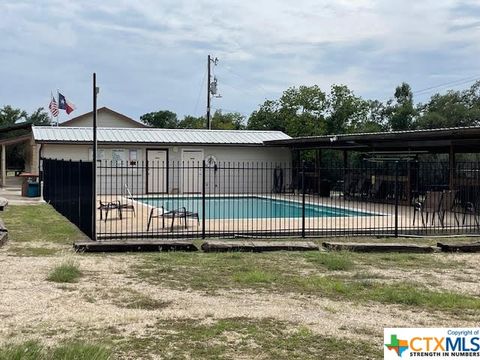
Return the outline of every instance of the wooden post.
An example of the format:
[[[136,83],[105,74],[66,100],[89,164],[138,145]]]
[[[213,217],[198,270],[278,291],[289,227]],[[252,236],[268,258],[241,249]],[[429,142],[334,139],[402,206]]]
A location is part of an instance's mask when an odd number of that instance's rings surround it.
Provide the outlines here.
[[[1,152],[1,173],[2,183],[2,187],[6,187],[6,146],[4,145],[2,145]]]
[[[411,205],[412,194],[412,190],[411,171],[411,161],[407,161],[406,166],[407,164],[407,175],[406,188],[407,204],[410,205]]]
[[[455,159],[455,154],[454,150],[453,145],[450,145],[449,152],[449,189],[453,189],[454,188],[455,176],[455,168],[456,164]]]

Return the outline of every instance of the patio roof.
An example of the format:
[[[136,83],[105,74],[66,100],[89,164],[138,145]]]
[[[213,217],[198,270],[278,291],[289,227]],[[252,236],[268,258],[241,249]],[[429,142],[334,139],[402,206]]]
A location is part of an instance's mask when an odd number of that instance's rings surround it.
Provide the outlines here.
[[[368,133],[343,134],[316,136],[300,137],[290,139],[267,141],[264,144],[274,146],[287,146],[296,149],[329,149],[348,150],[365,152],[372,151],[424,151],[440,153],[443,152],[449,152],[452,147],[458,152],[480,152],[480,126],[466,127],[444,128],[422,130],[395,131]]]

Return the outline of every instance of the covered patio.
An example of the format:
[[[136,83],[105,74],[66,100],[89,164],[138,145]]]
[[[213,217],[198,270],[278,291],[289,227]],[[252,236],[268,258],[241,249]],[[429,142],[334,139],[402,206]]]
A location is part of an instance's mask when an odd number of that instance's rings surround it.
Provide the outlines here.
[[[333,168],[344,168],[342,189],[348,193],[348,179],[366,175],[370,177],[371,187],[382,182],[391,184],[397,179],[400,184],[403,194],[402,203],[411,204],[419,192],[454,189],[462,188],[468,192],[476,192],[480,186],[478,175],[478,162],[480,151],[480,127],[461,127],[457,128],[442,128],[436,129],[382,132],[301,137],[284,140],[268,141],[267,144],[273,146],[289,146],[294,154],[293,159],[299,164],[305,151],[314,152],[313,166],[305,171],[305,180],[312,193],[320,195],[329,171]],[[444,172],[435,174],[430,173],[430,185],[420,178],[420,171],[418,167],[420,162],[442,164]],[[371,164],[379,163],[386,164],[399,162],[401,168],[395,180],[394,164],[384,173],[373,173],[374,164],[363,167],[368,174],[362,174],[362,165],[360,160],[365,160]],[[337,153],[336,159],[340,159],[340,163],[333,165],[326,158],[325,153]]]
[[[37,145],[34,143],[31,132],[31,123],[21,123],[6,127],[0,128],[0,185],[2,188],[16,186],[20,187],[22,180],[17,177],[22,173],[28,173],[38,176],[39,172],[38,163],[38,156]],[[20,144],[24,144],[23,162],[23,166],[9,166],[10,160],[8,157],[8,148]]]

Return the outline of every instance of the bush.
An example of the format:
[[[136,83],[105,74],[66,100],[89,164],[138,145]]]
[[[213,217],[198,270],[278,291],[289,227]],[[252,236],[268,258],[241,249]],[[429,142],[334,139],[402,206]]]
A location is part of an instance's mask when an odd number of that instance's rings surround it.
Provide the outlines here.
[[[81,272],[77,265],[75,261],[71,260],[68,260],[54,268],[49,274],[46,280],[59,283],[69,283],[76,282],[79,277],[81,276]]]

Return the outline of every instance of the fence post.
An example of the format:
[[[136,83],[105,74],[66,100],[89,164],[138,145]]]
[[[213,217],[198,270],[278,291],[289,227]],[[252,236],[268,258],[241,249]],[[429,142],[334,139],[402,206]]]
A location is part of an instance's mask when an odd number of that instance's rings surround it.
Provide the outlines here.
[[[206,198],[205,200],[206,184],[206,164],[204,159],[202,162],[202,239],[206,238],[205,230],[206,218],[206,208],[205,204]]]
[[[398,175],[399,169],[399,163],[397,160],[395,163],[395,185],[394,189],[395,197],[395,236],[397,239],[398,235],[398,215],[399,195],[399,179]]]
[[[305,238],[305,162],[303,159],[302,164],[301,180],[302,192],[302,227],[301,234],[302,238]]]

